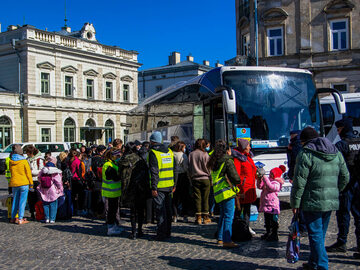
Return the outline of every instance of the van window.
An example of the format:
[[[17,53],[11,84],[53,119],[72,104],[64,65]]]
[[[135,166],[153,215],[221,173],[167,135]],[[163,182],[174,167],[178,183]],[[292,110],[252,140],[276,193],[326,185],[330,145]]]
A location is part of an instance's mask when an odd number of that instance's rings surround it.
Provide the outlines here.
[[[332,104],[322,104],[321,106],[323,115],[323,119],[325,132],[325,135],[327,135],[331,129],[331,128],[333,125],[335,120],[335,116],[334,111],[331,105]]]
[[[353,120],[353,126],[360,126],[360,102],[350,102],[346,103],[346,116],[352,118]]]
[[[41,153],[50,152],[63,152],[65,149],[63,144],[35,144],[35,146]]]

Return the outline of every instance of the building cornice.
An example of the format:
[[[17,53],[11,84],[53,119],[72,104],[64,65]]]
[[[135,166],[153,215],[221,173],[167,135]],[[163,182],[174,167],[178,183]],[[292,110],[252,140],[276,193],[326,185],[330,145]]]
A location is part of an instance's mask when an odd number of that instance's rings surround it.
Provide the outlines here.
[[[139,71],[139,75],[141,72],[142,76],[147,76],[154,75],[171,73],[175,73],[183,71],[193,71],[191,70],[198,71],[202,71],[207,72],[214,68],[214,67],[199,65],[201,64],[197,64],[195,65],[183,66],[179,67],[175,67],[167,66],[162,69],[161,68],[154,70],[147,70]]]

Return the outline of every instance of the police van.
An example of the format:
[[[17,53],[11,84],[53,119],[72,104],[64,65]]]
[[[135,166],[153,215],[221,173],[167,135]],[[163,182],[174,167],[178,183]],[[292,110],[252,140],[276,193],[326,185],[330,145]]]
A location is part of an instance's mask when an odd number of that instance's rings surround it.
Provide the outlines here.
[[[46,152],[51,152],[52,156],[57,156],[62,152],[70,149],[70,147],[68,143],[60,142],[28,142],[24,143],[16,143],[8,145],[0,154],[0,173],[4,173],[5,169],[5,159],[9,156],[12,151],[12,147],[14,144],[18,144],[22,147],[25,157],[26,155],[26,147],[30,145],[31,145],[35,146],[41,153],[43,157]]]
[[[348,117],[353,119],[353,130],[355,137],[360,137],[360,93],[347,93],[342,95],[345,100],[346,106],[346,114],[339,114],[336,105],[332,96],[329,96],[321,98],[320,101],[323,117],[325,132],[327,138],[334,143],[340,140],[335,124],[335,122],[344,118],[344,117]]]

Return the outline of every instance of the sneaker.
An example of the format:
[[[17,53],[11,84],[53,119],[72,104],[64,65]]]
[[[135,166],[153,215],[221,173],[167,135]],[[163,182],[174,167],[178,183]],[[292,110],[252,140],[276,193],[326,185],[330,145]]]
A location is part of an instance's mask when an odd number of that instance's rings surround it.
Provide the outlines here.
[[[329,252],[338,252],[345,253],[347,251],[346,244],[344,244],[340,242],[336,241],[338,242],[336,242],[332,245],[328,247],[326,247],[326,251]]]
[[[19,219],[17,223],[19,225],[25,224],[30,222],[24,218],[23,219]]]
[[[254,232],[249,226],[249,231],[252,236],[255,236],[256,234],[255,230]]]
[[[51,219],[50,224],[54,224],[55,222],[56,221],[52,220]]]
[[[107,235],[109,236],[113,235],[117,235],[121,234],[122,230],[121,232],[116,225],[109,226],[108,224],[108,228]]]
[[[50,221],[51,220],[47,219],[43,222],[46,223],[50,223]]]
[[[223,246],[223,244],[224,244],[222,240],[217,240],[217,245],[219,246]]]
[[[177,219],[178,221],[177,216],[173,216],[172,221],[172,222],[177,223]]]
[[[223,245],[224,248],[235,248],[239,246],[233,242],[224,242]]]

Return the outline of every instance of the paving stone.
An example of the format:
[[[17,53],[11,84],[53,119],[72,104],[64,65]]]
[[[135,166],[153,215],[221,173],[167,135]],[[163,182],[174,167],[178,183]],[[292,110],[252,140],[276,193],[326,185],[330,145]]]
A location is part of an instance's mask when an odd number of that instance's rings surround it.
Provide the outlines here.
[[[260,240],[260,236],[264,233],[264,224],[263,215],[259,214],[258,221],[251,223],[251,227],[256,231],[257,235],[252,241],[240,244],[239,248],[228,250],[218,247],[213,236],[217,226],[216,223],[200,226],[189,223],[180,222],[173,224],[172,238],[166,241],[160,242],[150,241],[150,237],[154,235],[155,225],[146,225],[144,231],[147,235],[143,239],[131,240],[127,238],[130,231],[129,218],[124,218],[124,226],[126,230],[121,236],[110,237],[106,236],[106,227],[103,221],[77,217],[70,222],[57,222],[53,224],[44,224],[34,221],[21,226],[8,223],[5,206],[0,206],[0,269],[155,269],[279,269],[297,269],[306,261],[309,255],[308,238],[301,238],[301,257],[299,262],[295,264],[286,263],[285,255],[287,236],[292,214],[286,199],[282,205],[282,211],[280,216],[279,243],[268,243]],[[353,223],[350,229],[348,248],[352,250],[344,254],[329,254],[330,269],[360,269],[360,260],[351,259],[356,245]],[[335,214],[333,212],[326,238],[327,246],[336,240],[337,231]],[[6,181],[4,176],[0,176],[0,196],[6,195]],[[28,210],[25,216],[29,216]]]

